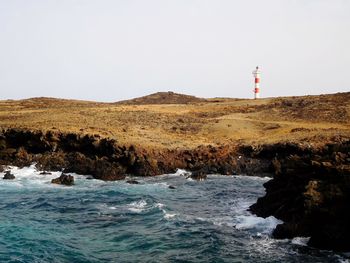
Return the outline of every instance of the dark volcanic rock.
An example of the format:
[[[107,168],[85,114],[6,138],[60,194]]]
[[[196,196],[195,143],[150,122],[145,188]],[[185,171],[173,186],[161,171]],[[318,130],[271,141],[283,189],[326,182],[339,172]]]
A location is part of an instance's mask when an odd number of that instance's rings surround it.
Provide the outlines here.
[[[36,163],[37,161],[36,168],[39,170],[61,171],[63,169],[68,166],[68,162],[66,159],[66,155],[64,152],[60,151],[58,152],[49,152],[36,157]]]
[[[216,147],[203,145],[191,150],[162,150],[136,148],[135,146],[119,146],[113,139],[102,139],[98,136],[67,133],[61,133],[57,131],[49,131],[45,133],[18,129],[8,129],[0,133],[0,156],[1,164],[23,167],[35,163],[38,170],[62,171],[93,175],[95,179],[108,180],[120,180],[125,178],[125,174],[132,174],[138,176],[153,176],[162,174],[173,173],[178,169],[185,169],[191,171],[205,170],[205,173],[263,175],[270,171],[271,161],[260,157],[256,158],[257,154],[251,154],[247,157],[237,158],[237,147],[228,146],[220,146]],[[339,155],[338,159],[344,158]]]
[[[125,179],[125,173],[126,169],[122,166],[117,163],[111,162],[107,157],[99,158],[98,157],[93,159],[88,157],[81,153],[74,152],[67,155],[67,166],[64,172],[74,172],[80,174],[88,174],[92,175],[96,179],[108,181],[121,180]]]
[[[41,174],[39,175],[51,175],[52,173],[51,172],[44,171],[39,173]]]
[[[135,180],[127,180],[126,183],[131,184],[139,184],[139,182]]]
[[[349,169],[350,145],[350,141],[344,141],[334,144],[328,144],[312,153],[294,149],[293,154],[287,155],[273,159],[273,166],[275,170],[275,175],[273,179],[264,184],[266,191],[266,195],[258,199],[257,203],[251,206],[250,210],[258,216],[267,217],[272,215],[285,222],[277,226],[273,233],[273,237],[278,238],[292,238],[298,236],[310,236],[309,245],[323,249],[331,249],[339,251],[350,251],[350,212],[349,208],[350,198],[350,173]]]
[[[201,181],[207,179],[207,175],[206,171],[202,170],[200,170],[192,172],[192,174],[188,177],[194,180]]]
[[[74,185],[74,177],[70,175],[62,173],[60,177],[53,179],[52,179],[51,183],[56,184],[60,184],[69,186]]]
[[[6,171],[3,178],[5,180],[11,180],[15,179],[15,177],[10,171]]]
[[[171,185],[167,188],[172,189],[176,189],[176,187]]]
[[[95,170],[91,173],[94,177],[95,179],[99,179],[107,181],[124,180],[126,176],[125,173],[125,168],[115,163],[108,162],[107,160],[97,160],[95,164]]]

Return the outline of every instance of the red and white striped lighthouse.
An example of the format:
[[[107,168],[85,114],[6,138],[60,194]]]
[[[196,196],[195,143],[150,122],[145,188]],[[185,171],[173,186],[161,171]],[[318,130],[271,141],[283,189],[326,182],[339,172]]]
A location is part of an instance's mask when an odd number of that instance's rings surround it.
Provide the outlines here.
[[[255,80],[254,95],[254,99],[258,99],[260,96],[260,73],[261,73],[258,66],[257,66],[255,70],[253,71],[253,75]]]

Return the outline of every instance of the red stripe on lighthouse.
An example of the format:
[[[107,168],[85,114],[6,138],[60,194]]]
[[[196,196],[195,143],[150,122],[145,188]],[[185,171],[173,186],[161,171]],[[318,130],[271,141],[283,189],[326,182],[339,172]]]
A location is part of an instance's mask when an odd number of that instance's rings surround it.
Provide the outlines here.
[[[260,83],[260,78],[255,78],[255,83]]]

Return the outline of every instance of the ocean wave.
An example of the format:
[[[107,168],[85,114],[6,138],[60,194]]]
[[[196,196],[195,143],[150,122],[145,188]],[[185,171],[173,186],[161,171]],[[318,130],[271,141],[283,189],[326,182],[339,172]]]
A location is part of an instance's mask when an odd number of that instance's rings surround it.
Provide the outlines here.
[[[42,175],[41,176],[40,171],[37,171],[34,164],[28,167],[20,168],[13,166],[9,166],[7,167],[15,177],[15,179],[11,180],[0,180],[0,186],[6,185],[7,189],[9,187],[17,188],[30,187],[41,187],[49,184],[53,178],[59,177],[60,173],[61,172],[54,172],[53,171],[51,175]],[[4,173],[0,173],[1,178],[2,177]]]
[[[159,187],[157,186],[164,187],[168,188],[169,186],[169,184],[165,182],[159,182],[157,183],[152,183],[147,185],[150,186],[156,186]]]
[[[128,210],[132,212],[139,213],[140,213],[146,210],[147,202],[144,200],[139,200],[141,201],[136,201],[129,204],[128,205]]]
[[[34,163],[30,166],[21,168],[14,166],[6,166],[7,170],[10,170],[15,177],[15,179],[11,180],[1,180],[5,172],[0,173],[0,188],[12,189],[21,188],[31,189],[32,188],[36,189],[41,188],[54,189],[58,189],[67,191],[84,190],[94,190],[99,188],[104,185],[117,184],[114,182],[106,182],[101,180],[93,179],[91,175],[82,175],[74,173],[67,173],[75,178],[75,183],[74,187],[68,187],[61,185],[51,183],[51,180],[60,176],[62,172],[58,171],[50,171],[49,174],[41,174],[42,171],[37,170]],[[86,180],[87,178],[92,180]]]
[[[161,203],[157,203],[154,205],[156,208],[160,208],[160,209],[164,207],[165,205]]]
[[[293,244],[303,246],[307,246],[307,244],[310,239],[310,237],[296,237],[292,239],[291,242]]]
[[[246,215],[240,215],[242,216],[238,216],[234,219],[238,220],[238,223],[235,224],[235,228],[240,229],[253,229],[259,232],[260,233],[266,233],[270,234],[276,226],[282,222],[283,221],[279,220],[272,216],[265,218],[258,217],[253,215],[249,215],[245,216]]]
[[[233,175],[234,178],[243,179],[247,179],[248,176],[249,180],[251,180],[261,182],[259,181],[264,182],[266,182],[272,179],[272,177],[263,176],[265,177],[258,176],[254,176],[240,175]]]
[[[166,218],[167,220],[175,217],[176,216],[178,215],[175,213],[170,213],[164,210],[162,210],[164,214],[163,216],[165,220]]]
[[[170,175],[181,176],[187,176],[191,174],[192,173],[183,169],[177,169],[177,171],[173,174]]]

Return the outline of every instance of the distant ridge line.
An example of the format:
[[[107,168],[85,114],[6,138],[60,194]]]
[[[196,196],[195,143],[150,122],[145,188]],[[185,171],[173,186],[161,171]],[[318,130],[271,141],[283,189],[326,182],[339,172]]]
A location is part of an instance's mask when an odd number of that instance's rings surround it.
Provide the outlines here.
[[[176,93],[171,91],[167,91],[169,92],[159,92],[144,96],[128,100],[125,100],[117,102],[114,104],[131,105],[139,105],[160,104],[185,104],[194,103],[207,102],[207,100],[203,98],[199,98],[194,96]]]

